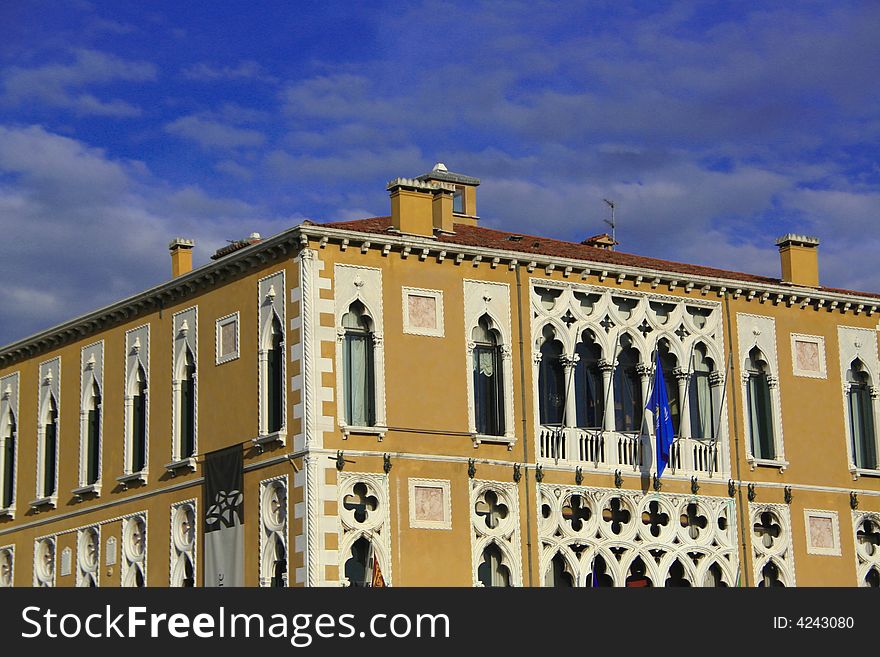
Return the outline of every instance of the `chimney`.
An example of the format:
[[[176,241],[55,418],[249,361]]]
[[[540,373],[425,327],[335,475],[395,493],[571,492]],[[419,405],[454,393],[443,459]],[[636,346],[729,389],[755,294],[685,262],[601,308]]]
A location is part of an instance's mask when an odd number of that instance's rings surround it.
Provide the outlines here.
[[[425,236],[433,236],[434,220],[434,193],[438,186],[415,179],[397,178],[388,183],[387,189],[390,193],[391,205],[392,228],[402,233]]]
[[[172,277],[175,278],[192,271],[192,250],[194,245],[194,241],[190,239],[180,238],[175,238],[168,244],[172,262]]]
[[[783,282],[800,286],[819,287],[818,262],[818,251],[819,239],[815,237],[790,233],[779,238],[775,242],[779,249],[781,264],[781,277]]]
[[[479,218],[476,211],[476,189],[480,182],[478,178],[452,172],[442,162],[438,162],[431,171],[416,178],[416,180],[440,185],[451,189],[452,195],[451,220],[453,224],[458,223],[476,226]],[[435,221],[435,227],[445,230],[447,228],[440,228]]]
[[[614,247],[620,243],[613,239],[611,235],[604,233],[587,238],[580,243],[580,244],[608,250],[614,250]]]

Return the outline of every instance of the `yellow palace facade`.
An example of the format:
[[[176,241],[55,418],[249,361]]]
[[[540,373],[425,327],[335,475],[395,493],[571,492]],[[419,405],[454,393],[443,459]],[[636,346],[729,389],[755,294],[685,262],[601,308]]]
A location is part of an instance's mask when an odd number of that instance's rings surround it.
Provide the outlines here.
[[[770,278],[619,253],[608,235],[573,243],[479,227],[476,205],[477,180],[437,166],[426,175],[389,182],[391,216],[339,223],[305,223],[263,240],[255,235],[218,252],[210,263],[192,270],[190,241],[171,242],[173,278],[163,284],[0,349],[0,584],[20,586],[200,586],[204,584],[204,455],[238,445],[243,457],[244,583],[250,586],[364,586],[379,572],[389,586],[878,586],[880,582],[880,465],[878,461],[878,295],[822,287],[819,280],[818,239],[790,234],[777,240],[782,277]],[[652,416],[645,408],[658,364],[662,370],[676,436],[663,477],[657,478]]]

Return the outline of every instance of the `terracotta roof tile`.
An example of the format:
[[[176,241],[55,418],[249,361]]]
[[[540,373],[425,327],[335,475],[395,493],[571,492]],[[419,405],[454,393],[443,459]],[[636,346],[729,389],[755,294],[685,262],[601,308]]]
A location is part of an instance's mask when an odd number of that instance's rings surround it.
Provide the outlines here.
[[[577,243],[542,237],[456,223],[454,234],[437,234],[438,242],[519,252],[529,254],[551,256],[631,267],[644,268],[680,274],[726,279],[750,283],[781,285],[781,279],[714,268],[625,253]],[[333,222],[319,224],[332,228],[375,234],[387,233],[392,219],[386,216],[351,221]],[[822,292],[857,295],[880,298],[880,294],[870,293],[823,287]]]

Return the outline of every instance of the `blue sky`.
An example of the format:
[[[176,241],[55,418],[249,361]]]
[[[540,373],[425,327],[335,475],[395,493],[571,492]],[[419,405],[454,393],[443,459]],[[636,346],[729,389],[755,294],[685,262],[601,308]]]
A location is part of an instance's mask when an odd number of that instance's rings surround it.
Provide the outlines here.
[[[171,275],[166,243],[175,235],[196,239],[195,264],[203,264],[217,247],[255,231],[270,235],[308,218],[325,222],[388,214],[387,180],[422,173],[441,160],[454,171],[480,177],[479,210],[484,225],[575,240],[606,230],[603,196],[617,201],[621,251],[778,276],[774,238],[788,231],[818,235],[823,285],[880,292],[880,168],[877,143],[880,135],[880,3],[832,2],[426,2],[99,2],[48,0],[0,3],[0,343],[4,344],[163,281]]]

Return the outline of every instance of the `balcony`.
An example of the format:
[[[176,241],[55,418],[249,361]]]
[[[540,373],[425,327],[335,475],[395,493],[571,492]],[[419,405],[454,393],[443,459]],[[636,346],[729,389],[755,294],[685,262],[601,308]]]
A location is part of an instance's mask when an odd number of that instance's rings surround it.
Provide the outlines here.
[[[597,429],[563,428],[541,426],[539,432],[539,458],[601,472],[625,471],[640,472],[643,468],[651,472],[655,471],[654,441],[652,436],[641,436],[635,433],[624,433]],[[688,438],[677,438],[673,443],[667,472],[671,474],[708,478],[719,477],[723,474],[722,442],[705,441]]]

